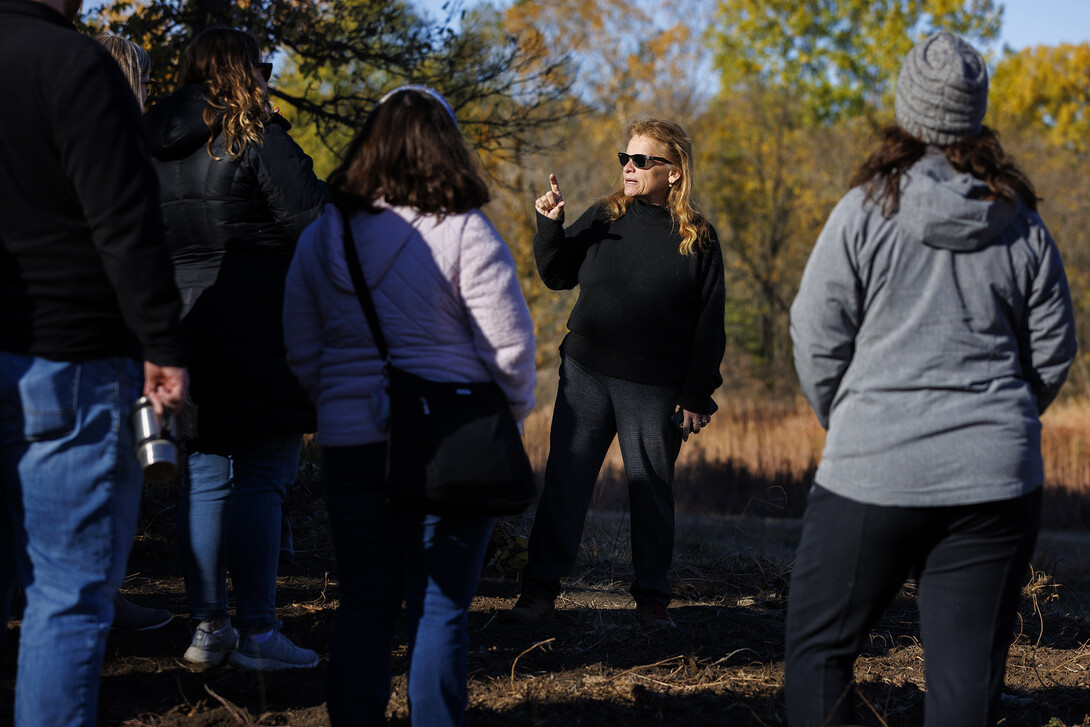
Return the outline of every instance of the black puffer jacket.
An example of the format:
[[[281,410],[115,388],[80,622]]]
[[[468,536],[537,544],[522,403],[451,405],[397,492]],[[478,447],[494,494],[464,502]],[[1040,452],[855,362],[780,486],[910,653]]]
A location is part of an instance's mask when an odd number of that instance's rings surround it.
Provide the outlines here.
[[[183,322],[192,340],[191,389],[196,408],[196,450],[231,455],[237,443],[315,430],[314,408],[285,363],[282,322],[284,282],[299,234],[320,212],[326,201],[326,186],[314,176],[311,160],[288,135],[289,124],[277,115],[266,126],[262,144],[249,144],[237,161],[226,158],[219,126],[210,131],[202,118],[205,100],[202,86],[185,86],[150,110],[145,117],[161,189],[166,238],[175,266],[175,277],[184,303]],[[212,150],[218,160],[210,156],[207,145],[211,132],[216,135]]]

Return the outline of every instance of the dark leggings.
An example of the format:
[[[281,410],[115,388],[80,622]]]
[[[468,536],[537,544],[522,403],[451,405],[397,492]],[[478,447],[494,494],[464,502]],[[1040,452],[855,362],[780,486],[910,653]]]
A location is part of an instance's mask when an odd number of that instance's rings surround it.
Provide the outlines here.
[[[994,722],[1019,594],[1036,541],[1041,501],[1041,488],[1017,499],[953,507],[884,507],[854,502],[815,485],[810,495],[796,564],[792,575],[787,620],[785,687],[788,722],[791,727],[855,724],[852,688],[853,665],[866,637],[911,572],[918,572],[918,603],[926,667],[925,725],[932,727],[990,727]]]
[[[668,574],[672,558],[674,535],[673,471],[680,448],[681,434],[671,417],[676,408],[678,389],[632,382],[598,374],[565,357],[561,365],[559,386],[551,424],[550,449],[543,490],[529,540],[529,563],[524,572],[524,591],[554,598],[560,593],[560,579],[570,571],[576,560],[585,519],[602,464],[614,437],[618,438],[630,494],[632,554],[635,577],[631,591],[637,602],[671,602],[671,590]]]

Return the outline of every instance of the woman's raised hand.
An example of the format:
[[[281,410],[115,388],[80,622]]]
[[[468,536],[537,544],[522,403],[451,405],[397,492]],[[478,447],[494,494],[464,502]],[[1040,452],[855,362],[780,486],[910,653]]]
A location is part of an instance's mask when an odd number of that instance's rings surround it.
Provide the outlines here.
[[[555,174],[550,174],[549,178],[551,190],[547,192],[536,200],[535,205],[536,210],[542,215],[551,219],[556,220],[561,219],[563,215],[564,201]]]

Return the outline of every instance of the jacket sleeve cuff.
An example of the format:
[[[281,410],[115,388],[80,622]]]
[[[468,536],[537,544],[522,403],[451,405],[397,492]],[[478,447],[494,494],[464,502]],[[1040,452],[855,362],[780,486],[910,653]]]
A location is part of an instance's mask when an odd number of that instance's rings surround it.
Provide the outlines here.
[[[537,220],[538,229],[563,229],[563,218],[559,219],[553,219],[542,214],[535,209],[535,213]]]
[[[678,396],[678,404],[681,408],[697,414],[711,414],[718,408],[709,395],[700,393],[681,391]]]
[[[175,347],[158,347],[144,350],[144,360],[148,361],[156,365],[183,368],[188,367],[190,360],[190,352],[187,346],[182,345]]]

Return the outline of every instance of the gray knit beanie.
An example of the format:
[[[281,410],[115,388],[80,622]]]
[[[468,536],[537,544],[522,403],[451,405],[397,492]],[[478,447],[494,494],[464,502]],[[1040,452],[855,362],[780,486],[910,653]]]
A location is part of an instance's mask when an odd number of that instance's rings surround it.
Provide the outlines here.
[[[961,38],[946,31],[940,31],[926,39],[910,51],[901,70],[896,89],[895,114],[897,123],[904,131],[926,143],[942,146],[979,135],[987,106],[988,74],[984,60],[974,48]]]

